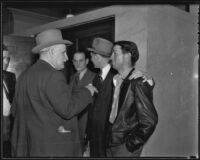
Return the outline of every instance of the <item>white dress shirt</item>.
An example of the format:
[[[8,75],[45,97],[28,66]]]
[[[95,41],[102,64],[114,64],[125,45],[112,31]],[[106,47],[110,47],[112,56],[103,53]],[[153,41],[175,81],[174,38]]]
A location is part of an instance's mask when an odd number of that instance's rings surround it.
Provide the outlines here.
[[[101,69],[102,73],[101,76],[104,81],[106,77],[111,68],[110,64],[107,64],[106,66]]]
[[[5,85],[3,88],[3,116],[9,116],[10,114],[11,105],[7,97],[5,91],[6,93],[5,89],[7,89],[7,87],[4,81],[3,80],[3,85]]]

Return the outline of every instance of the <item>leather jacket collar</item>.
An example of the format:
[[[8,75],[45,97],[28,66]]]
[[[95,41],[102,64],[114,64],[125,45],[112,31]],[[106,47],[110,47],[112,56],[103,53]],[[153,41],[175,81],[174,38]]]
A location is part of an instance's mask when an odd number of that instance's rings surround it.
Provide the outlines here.
[[[129,78],[134,70],[135,70],[134,66],[124,80],[126,82],[128,79],[129,81]]]

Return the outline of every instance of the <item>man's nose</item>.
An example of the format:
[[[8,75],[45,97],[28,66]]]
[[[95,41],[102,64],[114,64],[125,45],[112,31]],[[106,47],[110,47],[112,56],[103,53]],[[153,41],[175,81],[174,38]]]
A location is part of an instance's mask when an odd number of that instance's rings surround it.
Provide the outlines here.
[[[80,63],[81,62],[77,61],[77,65],[80,65]]]

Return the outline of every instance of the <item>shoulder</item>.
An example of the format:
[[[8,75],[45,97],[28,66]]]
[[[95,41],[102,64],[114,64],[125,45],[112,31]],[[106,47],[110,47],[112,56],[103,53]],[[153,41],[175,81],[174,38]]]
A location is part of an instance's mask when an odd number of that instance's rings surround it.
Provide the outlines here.
[[[10,76],[12,77],[12,80],[16,80],[16,75],[14,73],[10,72]]]
[[[144,90],[142,91],[148,92],[152,91],[152,87],[146,82],[143,82],[143,78],[142,77],[138,77],[140,78],[130,80],[130,83],[133,90],[133,88],[135,89]]]
[[[55,70],[55,71],[50,72],[50,77],[49,78],[56,80],[65,80],[65,78],[64,74],[60,71]]]
[[[15,75],[13,72],[7,71],[6,72],[7,74],[13,76]]]
[[[91,77],[94,78],[96,74],[96,73],[92,71],[89,69],[88,69],[86,73],[87,74]]]

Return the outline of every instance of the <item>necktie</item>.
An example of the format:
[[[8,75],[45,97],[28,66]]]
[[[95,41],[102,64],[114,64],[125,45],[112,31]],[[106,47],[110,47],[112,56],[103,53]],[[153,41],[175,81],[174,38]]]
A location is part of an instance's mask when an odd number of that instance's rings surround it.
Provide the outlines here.
[[[119,95],[120,91],[120,87],[123,81],[121,76],[119,75],[117,75],[113,78],[116,83],[116,84],[113,97],[112,109],[110,114],[110,118],[109,119],[110,123],[113,123],[115,119],[117,116],[118,107]]]
[[[77,85],[79,83],[79,79],[80,73],[76,73],[75,78],[75,84]]]
[[[9,93],[8,89],[4,80],[3,81],[3,87],[7,98],[9,98]]]
[[[98,90],[100,90],[102,86],[103,80],[101,74],[102,76],[102,72],[99,72],[97,76],[96,85],[94,86],[96,86]]]

